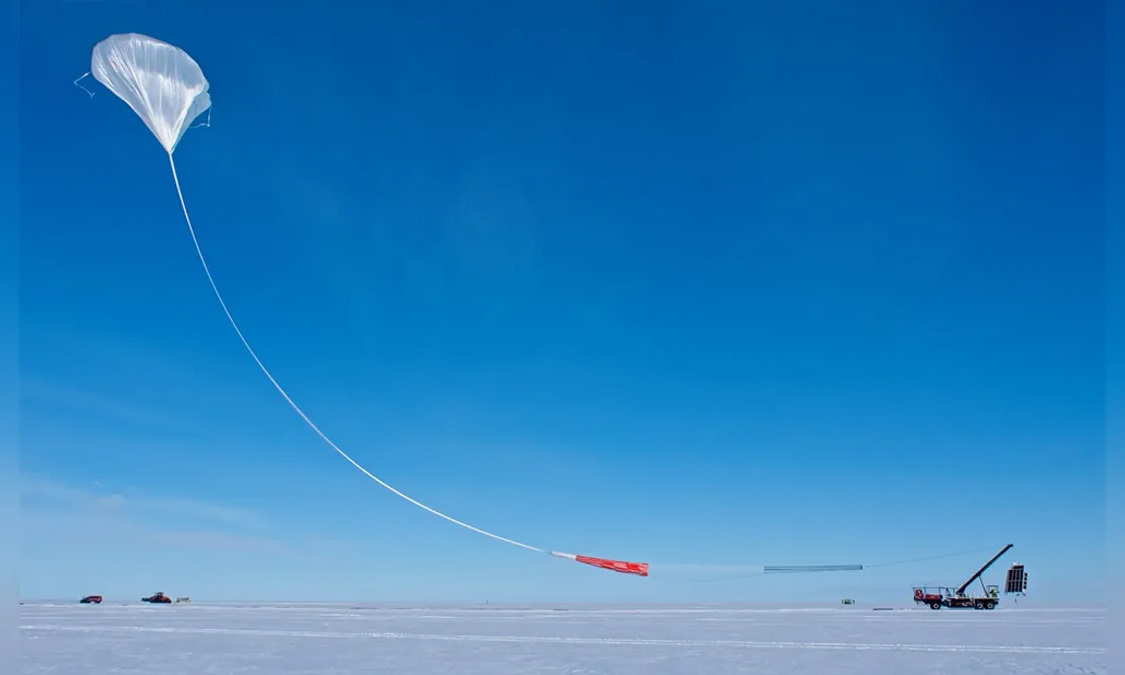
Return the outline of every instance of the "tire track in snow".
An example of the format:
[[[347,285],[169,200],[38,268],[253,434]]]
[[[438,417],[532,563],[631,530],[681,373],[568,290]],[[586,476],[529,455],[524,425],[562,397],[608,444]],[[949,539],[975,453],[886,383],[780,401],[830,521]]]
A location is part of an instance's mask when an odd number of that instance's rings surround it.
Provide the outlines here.
[[[975,645],[768,641],[562,637],[378,632],[293,631],[289,630],[131,626],[95,626],[21,625],[20,630],[39,632],[65,631],[70,632],[205,634],[268,637],[404,640],[467,642],[522,643],[624,646],[745,648],[750,649],[842,650],[853,651],[897,651],[967,653],[1040,654],[1105,654],[1104,648],[1004,645]]]

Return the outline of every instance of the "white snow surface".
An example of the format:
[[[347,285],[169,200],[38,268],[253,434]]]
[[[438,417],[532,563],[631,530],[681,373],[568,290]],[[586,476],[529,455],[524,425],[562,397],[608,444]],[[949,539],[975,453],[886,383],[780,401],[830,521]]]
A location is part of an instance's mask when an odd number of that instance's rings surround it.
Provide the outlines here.
[[[1108,673],[1104,608],[1003,608],[991,611],[899,608],[887,612],[861,606],[819,607],[576,607],[426,606],[339,604],[179,604],[155,606],[107,601],[99,606],[70,603],[29,603],[20,607],[20,672],[26,674],[143,673],[155,675],[222,673],[318,674],[391,673],[410,675],[444,673],[504,675],[527,674],[718,675],[727,673],[841,675]]]

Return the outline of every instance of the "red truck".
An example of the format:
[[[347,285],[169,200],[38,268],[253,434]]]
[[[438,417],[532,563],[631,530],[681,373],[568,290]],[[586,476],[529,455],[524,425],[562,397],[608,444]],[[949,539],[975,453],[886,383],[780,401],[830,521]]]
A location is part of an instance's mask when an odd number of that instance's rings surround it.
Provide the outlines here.
[[[955,594],[951,588],[914,587],[914,599],[916,603],[928,605],[932,609],[937,610],[943,607],[956,608],[994,609],[998,603],[998,586],[988,586],[986,596],[978,597]]]
[[[143,602],[157,604],[171,604],[173,600],[162,592],[157,592],[151,596],[142,599]]]
[[[930,588],[922,586],[914,588],[914,603],[927,605],[934,610],[938,610],[943,607],[954,608],[970,608],[984,610],[993,610],[999,602],[999,588],[995,585],[986,585],[981,581],[984,593],[979,596],[970,595],[965,592],[971,584],[981,578],[985,571],[1011,548],[1013,544],[1008,544],[955,590],[947,587]]]

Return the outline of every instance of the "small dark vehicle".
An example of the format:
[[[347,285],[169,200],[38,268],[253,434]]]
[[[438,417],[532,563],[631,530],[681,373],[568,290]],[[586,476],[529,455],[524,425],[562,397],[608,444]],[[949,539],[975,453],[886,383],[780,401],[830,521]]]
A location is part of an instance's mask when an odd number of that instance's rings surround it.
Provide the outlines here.
[[[80,601],[81,604],[101,604],[103,597],[100,595],[90,595],[83,597]]]
[[[141,600],[144,602],[155,604],[171,604],[173,600],[162,592],[158,592]]]

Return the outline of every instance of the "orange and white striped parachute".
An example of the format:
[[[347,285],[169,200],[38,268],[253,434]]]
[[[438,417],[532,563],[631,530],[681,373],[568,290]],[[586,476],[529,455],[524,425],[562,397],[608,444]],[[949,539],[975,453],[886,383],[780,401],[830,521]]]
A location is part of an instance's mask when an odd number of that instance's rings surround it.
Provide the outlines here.
[[[567,559],[593,566],[609,570],[627,574],[634,574],[644,577],[648,577],[649,563],[614,560],[552,551],[549,553],[556,557]]]

